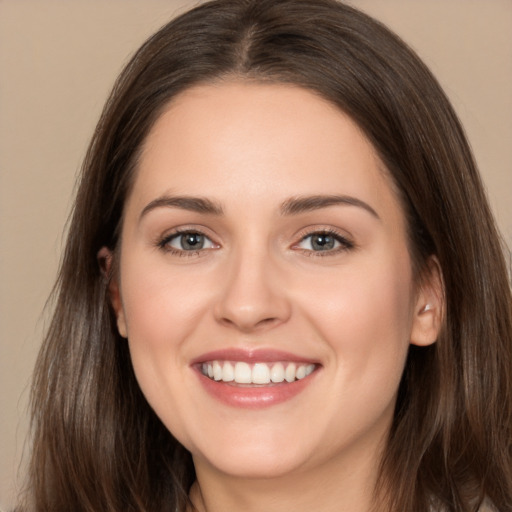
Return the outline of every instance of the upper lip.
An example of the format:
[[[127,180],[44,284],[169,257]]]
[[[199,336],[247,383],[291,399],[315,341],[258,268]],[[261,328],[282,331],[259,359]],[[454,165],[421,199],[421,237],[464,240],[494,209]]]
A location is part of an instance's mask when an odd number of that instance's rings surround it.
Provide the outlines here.
[[[228,361],[237,361],[250,363],[263,362],[277,362],[281,361],[301,363],[318,363],[317,359],[300,356],[289,352],[272,349],[251,349],[229,348],[212,351],[202,354],[191,361],[191,365],[217,360]]]

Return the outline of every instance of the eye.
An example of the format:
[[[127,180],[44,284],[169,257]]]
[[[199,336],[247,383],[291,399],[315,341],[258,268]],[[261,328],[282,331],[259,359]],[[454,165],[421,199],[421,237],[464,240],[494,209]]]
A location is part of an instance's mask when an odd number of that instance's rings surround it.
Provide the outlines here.
[[[164,249],[179,252],[189,252],[215,248],[216,246],[207,236],[199,232],[193,231],[185,231],[183,232],[175,233],[163,239],[159,245]]]
[[[336,233],[325,231],[320,232],[315,232],[303,237],[300,242],[295,246],[298,248],[306,251],[317,252],[337,252],[341,250],[347,250],[352,248],[355,246],[349,240]]]

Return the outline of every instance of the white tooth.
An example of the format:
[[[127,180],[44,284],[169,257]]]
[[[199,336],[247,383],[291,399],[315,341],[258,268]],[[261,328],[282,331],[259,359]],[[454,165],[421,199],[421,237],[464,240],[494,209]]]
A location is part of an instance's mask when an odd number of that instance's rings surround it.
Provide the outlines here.
[[[300,365],[297,369],[296,374],[296,378],[300,380],[306,376],[306,366],[304,365]]]
[[[218,381],[222,380],[222,373],[223,375],[222,367],[218,361],[214,361],[213,364],[213,376],[214,380]]]
[[[242,384],[247,384],[251,383],[251,369],[248,363],[242,362],[237,362],[235,365],[234,378],[235,382]]]
[[[285,373],[283,365],[281,363],[277,363],[272,366],[272,368],[270,372],[270,378],[272,382],[277,383],[283,382],[285,377]]]
[[[270,372],[269,368],[266,364],[262,363],[256,363],[253,368],[252,373],[252,382],[256,384],[265,384],[270,383]]]
[[[208,367],[207,363],[203,363],[201,368],[202,374],[206,376],[207,374],[208,376]]]
[[[291,382],[295,381],[296,365],[293,363],[289,363],[286,368],[285,373],[285,378],[287,382]]]
[[[306,375],[310,375],[314,370],[315,369],[315,365],[314,364],[310,364],[306,366]]]
[[[222,379],[225,382],[230,382],[234,380],[234,370],[233,365],[229,362],[225,362],[223,366]]]
[[[208,363],[208,367],[207,371],[208,377],[213,378],[213,367],[211,363]]]

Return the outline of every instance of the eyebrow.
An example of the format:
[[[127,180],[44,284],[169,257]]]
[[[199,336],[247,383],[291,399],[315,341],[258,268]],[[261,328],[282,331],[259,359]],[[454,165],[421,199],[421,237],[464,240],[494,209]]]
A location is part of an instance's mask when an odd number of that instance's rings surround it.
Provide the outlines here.
[[[364,209],[374,217],[380,220],[378,213],[367,203],[355,197],[343,195],[314,195],[312,196],[304,196],[292,198],[284,202],[281,207],[281,214],[286,216],[293,215],[316,210],[336,205],[346,205],[358,207]]]
[[[286,216],[290,216],[338,205],[345,205],[358,207],[363,209],[369,213],[375,218],[380,219],[379,215],[369,204],[355,197],[343,195],[314,195],[312,196],[303,196],[291,198],[282,203],[280,210],[281,215]],[[165,195],[152,201],[145,206],[140,215],[139,220],[149,212],[157,208],[165,207],[168,208],[176,208],[198,213],[219,216],[224,215],[223,206],[219,203],[203,197],[183,196],[173,196]]]
[[[187,196],[171,196],[165,195],[154,200],[144,207],[140,215],[139,220],[149,212],[157,208],[165,207],[170,208],[177,208],[193,212],[218,216],[223,215],[223,210],[221,205],[207,198]]]

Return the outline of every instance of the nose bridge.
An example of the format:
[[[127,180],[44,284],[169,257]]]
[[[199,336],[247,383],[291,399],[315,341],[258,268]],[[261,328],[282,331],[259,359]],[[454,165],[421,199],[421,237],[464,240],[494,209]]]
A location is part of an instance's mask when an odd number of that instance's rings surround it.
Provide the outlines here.
[[[242,331],[249,331],[280,323],[286,321],[289,316],[291,308],[286,295],[286,289],[280,285],[280,272],[276,261],[273,257],[267,244],[254,240],[233,249],[229,259],[229,266],[216,309],[216,315],[218,320],[225,324],[236,327]]]

